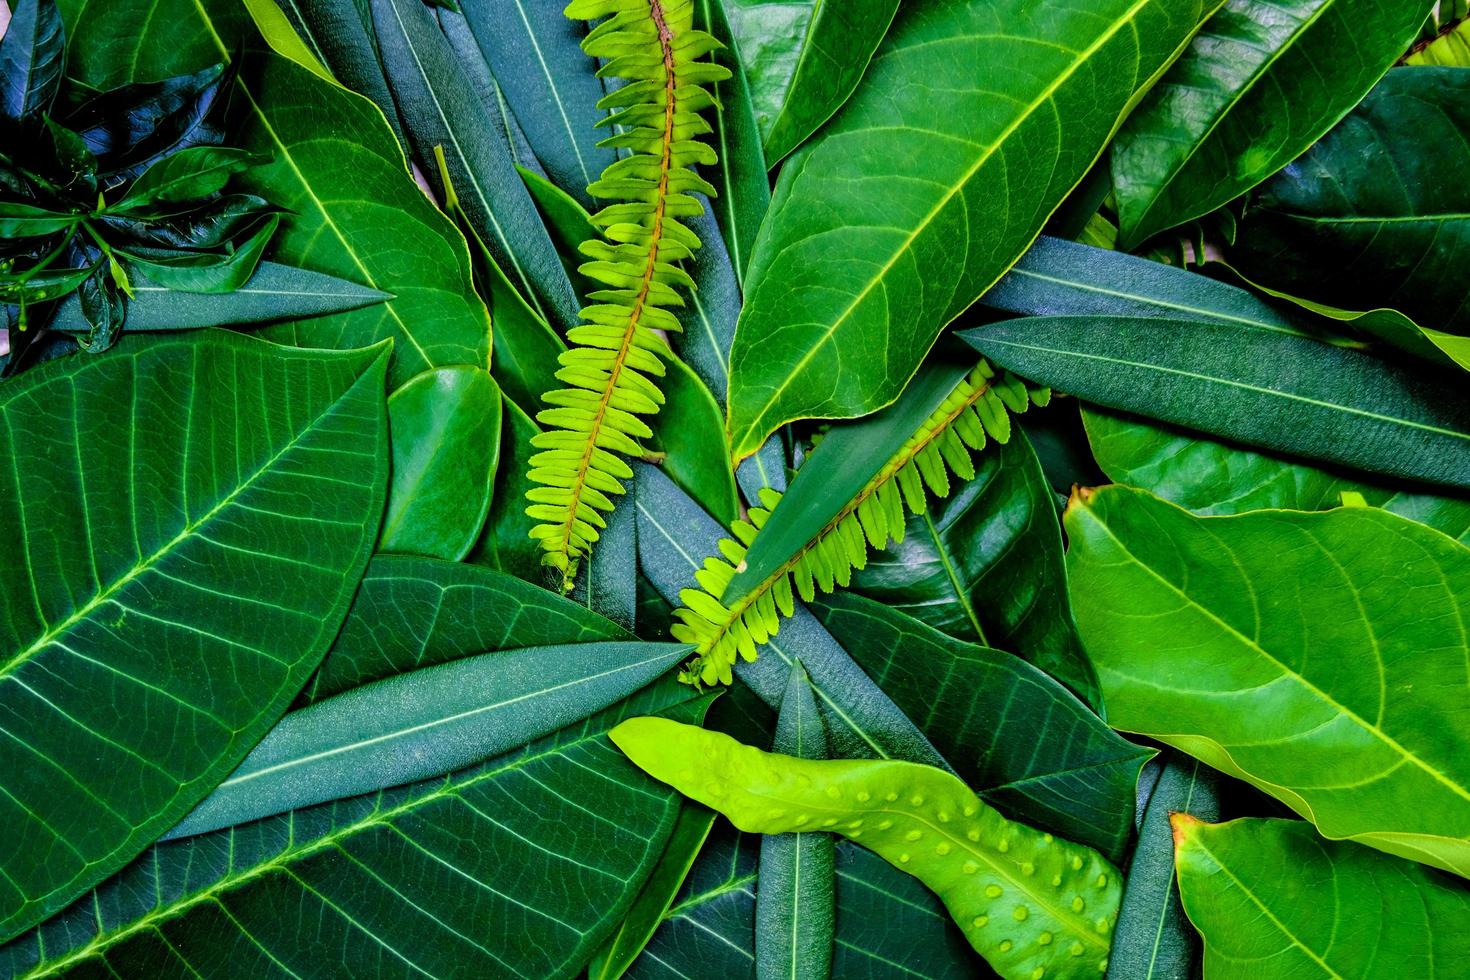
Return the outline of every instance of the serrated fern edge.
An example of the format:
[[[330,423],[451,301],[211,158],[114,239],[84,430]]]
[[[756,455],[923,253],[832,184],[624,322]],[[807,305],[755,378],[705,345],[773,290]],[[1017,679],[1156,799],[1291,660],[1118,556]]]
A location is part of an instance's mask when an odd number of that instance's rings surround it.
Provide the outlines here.
[[[573,0],[564,13],[572,19],[601,20],[581,43],[588,55],[606,60],[598,75],[627,81],[599,100],[598,108],[614,110],[598,123],[615,129],[600,145],[631,151],[607,167],[587,191],[595,198],[613,201],[592,217],[603,236],[583,243],[581,273],[606,287],[593,292],[566,340],[573,346],[561,354],[556,378],[569,386],[545,393],[537,421],[548,428],[531,440],[538,452],[531,460],[528,515],[538,522],[529,534],[542,546],[542,563],[560,571],[564,591],[572,588],[581,559],[588,554],[632,471],[621,457],[642,455],[637,440],[653,434],[642,417],[656,414],[665,399],[654,379],[662,376],[669,351],[663,332],[681,330],[678,319],[666,308],[684,305],[677,287],[693,289],[693,280],[677,265],[701,246],[698,237],[679,219],[700,215],[704,207],[694,193],[712,196],[716,190],[691,168],[715,163],[714,150],[697,139],[712,129],[698,113],[716,102],[703,85],[729,77],[726,68],[698,59],[722,46],[711,35],[693,29],[693,0]]]
[[[1050,399],[1049,388],[1029,388],[1021,380],[982,361],[951,392],[940,405],[885,463],[878,473],[838,514],[777,570],[733,603],[724,603],[724,591],[783,496],[770,488],[760,492],[762,506],[749,510],[749,519],[734,523],[734,537],[719,542],[720,557],[709,557],[695,576],[700,588],[682,590],[672,634],[679,641],[695,644],[695,655],[679,677],[695,685],[731,682],[737,655],[747,661],[755,660],[758,647],[777,634],[781,618],[793,615],[796,595],[809,602],[819,589],[826,594],[850,584],[852,569],[866,566],[869,546],[877,551],[903,539],[907,513],[922,514],[928,509],[925,489],[942,499],[950,493],[950,472],[967,481],[976,476],[971,452],[984,449],[988,436],[1003,444],[1011,438],[1010,414],[1024,412],[1032,403],[1043,407]]]

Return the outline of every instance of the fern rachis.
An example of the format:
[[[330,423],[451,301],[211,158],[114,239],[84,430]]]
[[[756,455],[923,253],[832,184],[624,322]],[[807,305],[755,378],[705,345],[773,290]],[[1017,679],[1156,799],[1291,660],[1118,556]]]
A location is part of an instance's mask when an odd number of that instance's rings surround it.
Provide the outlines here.
[[[693,282],[678,264],[700,246],[699,238],[680,220],[703,212],[695,191],[711,196],[715,189],[694,172],[693,165],[714,163],[714,152],[697,138],[711,129],[698,112],[714,103],[702,85],[728,76],[724,67],[696,60],[720,46],[710,35],[692,29],[692,0],[573,0],[566,16],[589,21],[607,17],[582,42],[587,54],[608,60],[599,74],[627,81],[602,99],[598,106],[615,110],[600,122],[618,130],[601,143],[631,152],[610,165],[587,190],[596,198],[613,201],[592,218],[604,237],[584,242],[582,273],[607,287],[596,291],[567,339],[573,346],[559,357],[558,379],[570,387],[547,392],[537,420],[548,428],[532,440],[538,451],[531,462],[528,514],[539,522],[531,533],[543,549],[543,563],[560,571],[564,590],[572,587],[580,560],[588,554],[632,471],[621,457],[641,455],[637,440],[653,435],[643,418],[657,413],[664,397],[654,379],[663,376],[668,349],[662,332],[679,331],[680,323],[666,308],[683,305],[678,287],[693,288]]]

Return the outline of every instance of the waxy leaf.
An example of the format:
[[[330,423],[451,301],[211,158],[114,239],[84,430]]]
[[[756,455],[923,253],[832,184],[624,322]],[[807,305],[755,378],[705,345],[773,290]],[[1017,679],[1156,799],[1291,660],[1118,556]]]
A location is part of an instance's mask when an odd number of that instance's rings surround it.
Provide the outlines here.
[[[1095,403],[1203,431],[1252,445],[1398,477],[1470,488],[1470,407],[1460,393],[1461,378],[1425,367],[1408,368],[1396,362],[1297,335],[1244,325],[1151,317],[1062,316],[1021,318],[961,332],[960,336],[992,360],[1018,374]]]
[[[748,457],[780,424],[799,418],[863,416],[896,398],[946,324],[996,282],[1032,241],[1048,216],[1091,167],[1138,91],[1170,61],[1199,23],[1204,0],[1095,0],[1075,5],[1047,0],[929,2],[904,5],[855,95],[799,158],[784,167],[749,269],[747,295],[733,354],[729,422],[735,456]]]
[[[1467,698],[1465,617],[1470,614],[1470,550],[1429,528],[1371,508],[1346,508],[1319,514],[1269,510],[1232,517],[1200,518],[1140,491],[1107,487],[1075,498],[1067,513],[1068,565],[1079,624],[1102,683],[1112,725],[1122,730],[1147,734],[1251,783],[1311,819],[1327,838],[1351,840],[1470,876],[1470,720],[1463,709]]]
[[[0,39],[0,123],[13,124],[48,109],[59,91],[65,67],[66,48],[61,16],[53,0],[18,0]]]
[[[1143,101],[1119,134],[1111,162],[1123,245],[1129,248],[1158,232],[1200,216],[1238,197],[1293,160],[1348,112],[1407,49],[1433,4],[1421,0],[1281,0],[1267,4],[1252,0],[1227,0]]]
[[[430,370],[405,383],[388,400],[393,465],[387,508],[379,543],[381,551],[417,554],[457,561],[470,552],[487,517],[499,454],[501,430],[501,396],[494,382],[482,367],[462,366]]]
[[[376,536],[387,473],[387,433],[382,391],[387,349],[337,353],[291,351],[235,334],[214,333],[201,338],[126,340],[106,357],[51,361],[6,384],[0,403],[0,455],[12,462],[0,479],[0,554],[0,709],[6,735],[0,742],[0,820],[8,840],[0,859],[0,935],[6,939],[50,914],[132,858],[209,791],[275,721],[321,659],[338,628]]]
[[[1303,822],[1247,818],[1213,826],[1181,814],[1175,818],[1179,887],[1187,913],[1205,939],[1204,971],[1213,980],[1258,980],[1262,977],[1327,978],[1456,976],[1470,959],[1470,892],[1411,864],[1347,843],[1324,842]]]
[[[697,723],[709,699],[671,681],[647,689],[624,703],[510,754],[422,783],[302,810],[224,831],[157,845],[119,875],[46,924],[0,950],[0,974],[30,980],[65,972],[172,978],[221,977],[508,976],[573,977],[607,935],[659,855],[681,804],[677,796],[638,773],[607,740],[605,732],[625,717],[655,710]]]

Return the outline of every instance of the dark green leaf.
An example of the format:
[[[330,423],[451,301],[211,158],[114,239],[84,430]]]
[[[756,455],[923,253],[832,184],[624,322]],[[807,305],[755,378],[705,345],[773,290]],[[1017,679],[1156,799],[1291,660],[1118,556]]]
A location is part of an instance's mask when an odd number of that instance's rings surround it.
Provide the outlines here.
[[[1470,284],[1462,271],[1470,250],[1470,148],[1464,137],[1470,130],[1470,73],[1455,68],[1415,67],[1392,70],[1353,113],[1259,192],[1246,212],[1232,259],[1246,275],[1269,286],[1349,310],[1393,307],[1426,326],[1470,337]]]
[[[1461,381],[1424,366],[1413,370],[1368,354],[1297,336],[1243,325],[1160,318],[1067,316],[1024,318],[961,332],[961,337],[999,364],[1019,374],[1098,404],[1193,428],[1252,445],[1405,478],[1470,487],[1470,407],[1460,394]]]
[[[528,168],[541,175],[545,173],[505,98],[503,91],[493,75],[483,52],[464,14],[439,7],[434,11],[439,25],[465,72],[471,86],[489,114],[497,131],[503,133],[514,163],[519,167]]]
[[[1172,59],[1198,25],[1205,0],[1095,0],[1074,6],[1019,0],[911,3],[902,8],[859,89],[813,143],[784,167],[750,267],[746,303],[731,360],[730,428],[736,456],[749,456],[783,423],[799,418],[864,416],[896,398],[946,324],[997,281],[1033,240],[1047,217],[1090,168],[1140,89]]]
[[[638,563],[637,521],[629,507],[620,507],[607,516],[607,525],[600,537],[601,545],[593,554],[572,596],[599,614],[611,620],[631,632],[636,632]]]
[[[167,206],[199,199],[221,191],[232,176],[269,160],[248,151],[216,146],[197,146],[173,153],[151,165],[131,186],[125,196],[109,208],[112,212],[127,214],[149,213]]]
[[[197,145],[218,142],[220,134],[215,124],[207,120],[226,85],[227,68],[219,63],[194,72],[154,82],[138,82],[104,92],[89,99],[62,120],[66,127],[76,132],[97,162],[99,176],[135,177],[165,155]]]
[[[244,4],[204,0],[208,13],[201,13],[200,0],[55,0],[63,13],[68,39],[68,71],[71,77],[100,89],[197,71],[237,51],[250,23]]]
[[[529,581],[550,584],[549,572],[540,564],[541,548],[528,534],[534,523],[526,514],[525,492],[532,485],[527,478],[530,459],[536,450],[530,444],[531,437],[540,430],[536,423],[509,398],[502,402],[503,430],[501,440],[501,460],[498,468],[490,513],[484,531],[467,559],[479,565],[516,575]]]
[[[264,251],[280,225],[280,216],[272,214],[266,217],[248,238],[230,251],[211,253],[189,252],[172,252],[134,248],[117,251],[120,257],[148,278],[167,289],[206,294],[221,294],[236,290],[252,277]]]
[[[379,549],[386,552],[409,553],[458,561],[470,551],[487,517],[499,455],[501,428],[501,395],[489,374],[479,367],[461,366],[429,370],[401,386],[388,401],[392,454],[392,476]]]
[[[740,514],[723,422],[723,413],[708,388],[680,359],[673,357],[666,361],[667,370],[660,383],[666,398],[650,448],[667,454],[660,468],[722,524],[729,524]]]
[[[1133,828],[1135,792],[1141,767],[1153,753],[1116,736],[1090,709],[1046,675],[1010,654],[955,640],[888,606],[852,594],[836,593],[817,609],[820,619],[858,663],[915,722],[963,778],[986,801],[1014,818],[1097,848],[1114,861],[1122,857]]]
[[[65,66],[66,43],[61,18],[54,0],[17,0],[0,43],[0,122],[16,123],[49,109],[60,88]]]
[[[126,318],[127,311],[122,290],[110,275],[100,271],[86,279],[80,286],[75,296],[85,324],[84,336],[79,340],[80,347],[90,353],[98,353],[111,347],[116,340]]]
[[[1123,245],[1130,248],[1156,233],[1200,216],[1238,197],[1293,160],[1348,112],[1406,50],[1431,7],[1431,0],[1281,0],[1264,6],[1256,0],[1227,0],[1155,88],[1150,91],[1119,135],[1112,160]]]
[[[0,435],[7,467],[0,496],[10,512],[0,524],[4,599],[0,705],[8,737],[0,745],[0,821],[8,830],[0,889],[0,935],[11,936],[59,908],[132,858],[233,768],[278,716],[313,670],[339,627],[377,531],[386,479],[385,348],[339,354],[281,349],[243,336],[216,332],[200,338],[125,341],[107,357],[54,360],[5,385]]]
[[[64,212],[55,212],[43,207],[15,201],[0,201],[0,238],[45,237],[74,226],[79,220],[80,215]]]

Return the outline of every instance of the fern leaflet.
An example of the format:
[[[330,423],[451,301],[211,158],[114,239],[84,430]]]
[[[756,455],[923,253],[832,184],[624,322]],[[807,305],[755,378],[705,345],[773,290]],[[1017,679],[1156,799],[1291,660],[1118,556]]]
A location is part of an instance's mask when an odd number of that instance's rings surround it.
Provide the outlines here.
[[[683,305],[678,287],[693,288],[692,279],[679,267],[701,244],[683,220],[703,212],[697,193],[716,193],[692,168],[715,163],[715,152],[698,138],[712,130],[698,112],[715,104],[705,85],[729,77],[726,68],[698,59],[721,46],[711,35],[693,29],[693,0],[573,0],[564,13],[573,19],[602,20],[582,41],[585,52],[606,61],[599,75],[626,80],[597,104],[613,111],[598,123],[615,131],[599,144],[628,151],[587,188],[591,196],[611,202],[593,217],[603,237],[583,243],[581,272],[602,285],[566,337],[572,346],[560,355],[556,378],[569,386],[543,394],[547,406],[536,417],[548,429],[532,438],[538,452],[531,461],[528,515],[538,522],[531,532],[543,549],[542,562],[560,571],[564,590],[571,590],[581,559],[588,554],[632,471],[621,457],[641,455],[637,440],[653,435],[643,417],[656,414],[664,399],[655,379],[663,375],[668,348],[662,332],[680,330],[680,323],[667,308]]]
[[[721,557],[709,557],[695,576],[701,589],[683,589],[672,632],[679,641],[695,644],[695,656],[680,678],[694,684],[730,683],[737,655],[748,661],[755,660],[757,647],[778,633],[781,617],[793,615],[796,594],[805,601],[850,583],[852,569],[865,567],[869,547],[880,550],[903,538],[907,513],[923,514],[927,506],[926,488],[940,499],[948,496],[950,471],[966,481],[976,476],[970,452],[983,449],[989,436],[1004,444],[1011,436],[1010,414],[1024,412],[1031,404],[1046,405],[1051,395],[1047,388],[1028,388],[1020,379],[981,361],[852,499],[790,559],[736,601],[726,603],[723,594],[754,540],[782,499],[780,492],[762,490],[760,507],[749,510],[749,520],[733,524],[734,538],[720,541]]]

